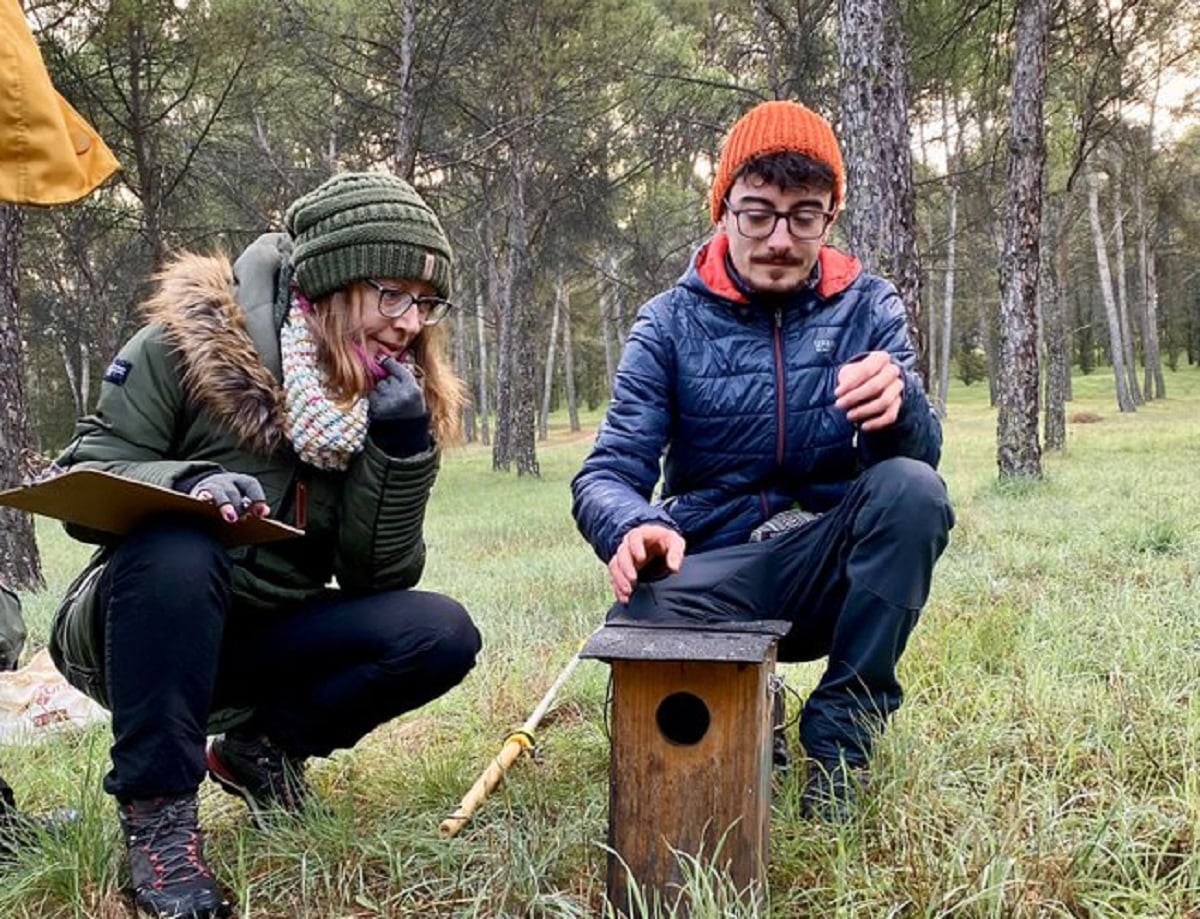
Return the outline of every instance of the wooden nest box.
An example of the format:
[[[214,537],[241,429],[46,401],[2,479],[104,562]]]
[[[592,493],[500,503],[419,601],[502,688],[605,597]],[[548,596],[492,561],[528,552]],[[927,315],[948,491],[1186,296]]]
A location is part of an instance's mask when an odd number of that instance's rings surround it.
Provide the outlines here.
[[[774,669],[777,643],[791,623],[773,620],[684,628],[610,623],[592,635],[580,657],[602,659],[612,666],[612,690],[607,895],[617,913],[631,913],[631,880],[648,900],[668,905],[678,901],[683,878],[679,853],[722,868],[740,891],[761,892],[767,861],[772,758],[772,704],[769,681]]]

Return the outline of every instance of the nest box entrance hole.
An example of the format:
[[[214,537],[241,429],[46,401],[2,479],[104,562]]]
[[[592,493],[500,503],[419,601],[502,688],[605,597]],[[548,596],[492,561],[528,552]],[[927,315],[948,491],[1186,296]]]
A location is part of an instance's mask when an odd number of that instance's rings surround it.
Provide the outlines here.
[[[656,722],[660,732],[668,742],[682,746],[691,746],[700,742],[708,732],[712,722],[711,712],[706,702],[698,696],[690,692],[680,691],[666,696],[659,704],[656,711]]]

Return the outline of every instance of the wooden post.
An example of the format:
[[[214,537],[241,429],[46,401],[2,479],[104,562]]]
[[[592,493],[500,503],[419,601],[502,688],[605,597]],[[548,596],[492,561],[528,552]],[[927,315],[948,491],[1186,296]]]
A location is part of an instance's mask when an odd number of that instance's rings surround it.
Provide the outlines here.
[[[774,668],[777,641],[790,623],[763,621],[724,625],[720,631],[608,624],[592,636],[580,655],[609,661],[613,680],[611,732],[607,892],[610,904],[621,914],[631,914],[630,883],[635,882],[645,898],[669,906],[678,902],[683,878],[677,852],[720,867],[738,889],[757,896],[765,880],[771,788],[772,708],[768,683]],[[678,903],[683,914],[689,905]]]

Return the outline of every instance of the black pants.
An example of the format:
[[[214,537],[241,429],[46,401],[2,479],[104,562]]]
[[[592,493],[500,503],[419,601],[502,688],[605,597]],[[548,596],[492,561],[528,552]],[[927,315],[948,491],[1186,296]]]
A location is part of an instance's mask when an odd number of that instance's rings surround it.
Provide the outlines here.
[[[914,460],[896,457],[865,470],[839,504],[808,524],[769,540],[687,556],[679,574],[639,585],[627,608],[615,607],[609,619],[659,620],[708,626],[729,619],[784,619],[794,624],[779,646],[780,661],[806,661],[828,656],[827,669],[804,705],[800,727],[801,740],[809,756],[831,763],[843,757],[852,765],[866,764],[873,738],[903,699],[895,668],[929,593],[934,565],[946,545],[954,519],[944,483],[930,466]]]
[[[204,749],[209,713],[224,707],[253,707],[253,725],[292,756],[326,755],[335,749],[351,747],[374,727],[430,701],[459,683],[473,666],[482,640],[466,611],[454,600],[431,592],[401,590],[353,598],[332,590],[320,599],[275,613],[239,607],[230,588],[232,564],[225,550],[207,534],[186,524],[162,523],[133,532],[117,548],[101,579],[106,678],[113,718],[112,768],[105,779],[105,789],[121,801],[194,792],[205,776]]]

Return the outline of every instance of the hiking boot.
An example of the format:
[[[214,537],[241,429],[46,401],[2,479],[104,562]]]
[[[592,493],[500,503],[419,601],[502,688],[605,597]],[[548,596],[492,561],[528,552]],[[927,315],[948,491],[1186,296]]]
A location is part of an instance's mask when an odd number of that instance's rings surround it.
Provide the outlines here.
[[[118,807],[119,818],[127,849],[135,904],[144,914],[165,919],[215,919],[232,915],[231,906],[223,895],[203,857],[203,842],[198,820],[198,801],[195,794],[133,801]]]
[[[841,760],[834,762],[811,759],[808,763],[807,775],[800,802],[800,815],[803,819],[823,821],[828,823],[839,824],[848,822],[857,808],[860,799],[869,786],[869,774],[866,766],[850,766]]]
[[[262,829],[272,814],[297,814],[303,809],[309,790],[304,774],[304,760],[290,757],[263,735],[251,737],[228,733],[211,739],[207,751],[208,774],[226,791],[242,798],[249,808],[252,821]]]

